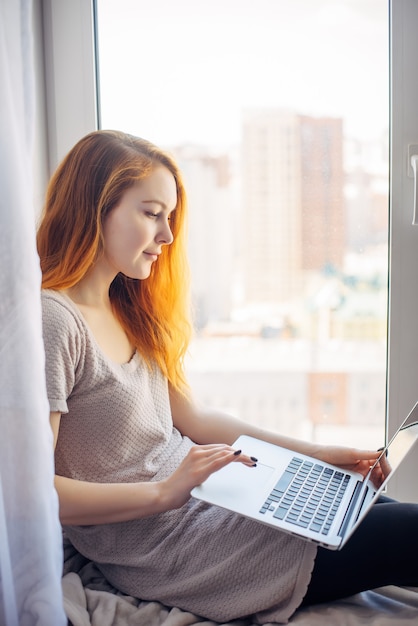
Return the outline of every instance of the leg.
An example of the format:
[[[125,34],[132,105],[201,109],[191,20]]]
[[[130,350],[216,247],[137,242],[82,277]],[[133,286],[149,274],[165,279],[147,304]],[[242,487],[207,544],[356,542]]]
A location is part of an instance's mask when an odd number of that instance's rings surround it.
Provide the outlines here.
[[[340,551],[333,551],[323,548],[319,548],[308,591],[301,605],[306,605],[338,599],[369,589],[391,584],[401,586],[418,586],[418,504],[404,504],[385,498],[380,498],[346,544]]]

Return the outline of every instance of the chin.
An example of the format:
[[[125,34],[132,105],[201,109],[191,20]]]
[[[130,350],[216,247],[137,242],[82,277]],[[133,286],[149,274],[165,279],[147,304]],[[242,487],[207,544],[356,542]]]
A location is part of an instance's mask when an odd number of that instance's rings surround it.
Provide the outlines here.
[[[151,270],[147,271],[135,272],[124,273],[125,276],[130,279],[135,280],[145,280],[150,277]]]

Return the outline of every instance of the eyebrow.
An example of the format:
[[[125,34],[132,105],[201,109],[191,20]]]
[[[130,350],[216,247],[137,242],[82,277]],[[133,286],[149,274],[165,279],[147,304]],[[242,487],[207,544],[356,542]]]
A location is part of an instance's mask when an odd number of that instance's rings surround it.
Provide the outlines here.
[[[169,210],[167,206],[164,202],[157,200],[149,199],[151,200],[143,200],[142,202],[145,204],[157,204],[161,206],[163,210],[167,211]],[[170,212],[174,211],[176,209],[172,209]]]

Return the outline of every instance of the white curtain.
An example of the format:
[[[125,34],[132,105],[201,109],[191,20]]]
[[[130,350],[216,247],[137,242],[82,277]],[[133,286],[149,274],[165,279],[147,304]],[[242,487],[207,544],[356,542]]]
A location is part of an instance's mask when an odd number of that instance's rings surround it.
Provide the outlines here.
[[[35,220],[32,179],[32,142],[34,117],[33,69],[31,0],[0,0],[0,622],[1,626],[61,626],[67,623],[62,606],[61,576],[62,552],[57,498],[53,486],[52,436],[49,426],[49,413],[45,384],[40,302],[40,268],[35,243]]]

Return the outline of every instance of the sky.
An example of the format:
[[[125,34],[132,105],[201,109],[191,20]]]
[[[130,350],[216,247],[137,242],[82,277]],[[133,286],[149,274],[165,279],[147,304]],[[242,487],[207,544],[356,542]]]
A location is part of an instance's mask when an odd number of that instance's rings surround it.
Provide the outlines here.
[[[98,0],[100,89],[103,128],[117,128],[146,138],[165,147],[191,143],[217,147],[238,145],[240,139],[243,110],[251,108],[277,108],[290,109],[305,115],[343,117],[346,135],[366,140],[378,137],[387,131],[389,110],[388,71],[388,0]]]

